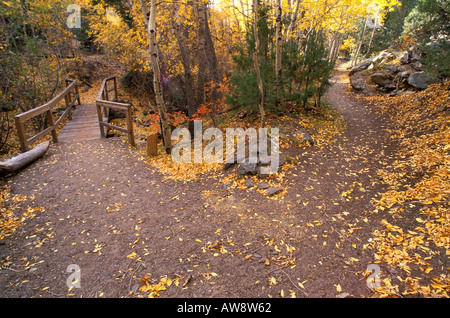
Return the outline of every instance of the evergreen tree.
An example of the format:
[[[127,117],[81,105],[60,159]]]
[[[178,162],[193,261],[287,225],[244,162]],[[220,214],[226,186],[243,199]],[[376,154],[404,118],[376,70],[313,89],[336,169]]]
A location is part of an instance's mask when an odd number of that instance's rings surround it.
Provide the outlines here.
[[[277,96],[275,72],[274,30],[268,22],[267,6],[261,6],[260,12],[259,31],[261,42],[260,55],[261,75],[265,90],[265,106],[268,111],[283,112],[283,105],[277,105],[277,100],[284,100],[288,103],[297,105],[306,109],[318,109],[322,98],[330,84],[329,80],[335,64],[328,59],[328,51],[326,47],[326,41],[321,31],[312,31],[309,36],[302,41],[300,47],[300,53],[298,43],[294,41],[283,42],[282,61],[281,89]],[[250,112],[257,112],[259,99],[256,75],[253,67],[252,54],[255,44],[252,28],[248,28],[245,45],[237,48],[237,53],[234,57],[236,68],[231,79],[231,92],[228,96],[228,101],[234,108],[244,108]]]
[[[450,10],[448,4],[448,0],[419,0],[417,4],[411,11],[405,20],[404,26],[404,35],[411,35],[416,38],[422,49],[423,57],[421,61],[424,65],[424,69],[436,78],[444,79],[450,77],[450,58],[449,54],[450,48]]]
[[[257,78],[253,63],[252,54],[255,49],[255,41],[253,28],[249,26],[245,38],[244,46],[238,46],[236,49],[237,53],[233,58],[236,68],[231,79],[232,91],[227,97],[227,102],[237,108],[245,107],[250,112],[257,112],[259,104],[259,94],[257,82]],[[274,67],[274,45],[273,40],[274,30],[271,26],[268,19],[270,7],[264,4],[261,4],[258,11],[258,32],[260,43],[259,57],[260,71],[265,91],[264,101],[269,111],[275,109],[275,88],[273,84],[275,80]]]
[[[300,60],[301,68],[300,74],[302,91],[300,95],[303,107],[307,108],[307,102],[312,98],[314,107],[316,110],[320,105],[321,98],[325,93],[330,84],[329,80],[334,66],[334,62],[328,59],[328,51],[325,44],[325,38],[321,31],[314,31],[303,41],[303,45],[305,51]]]

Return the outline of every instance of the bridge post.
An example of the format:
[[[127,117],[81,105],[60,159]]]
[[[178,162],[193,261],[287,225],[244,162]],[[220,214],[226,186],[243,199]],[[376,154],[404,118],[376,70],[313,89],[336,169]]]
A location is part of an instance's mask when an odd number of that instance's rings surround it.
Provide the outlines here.
[[[115,99],[118,100],[118,95],[117,84],[117,80],[115,75],[114,77],[114,85]]]
[[[27,151],[26,138],[24,126],[23,122],[22,122],[21,118],[17,117],[15,117],[15,122],[17,131],[18,139],[19,137],[20,148],[22,152],[26,152]]]
[[[81,105],[81,101],[79,92],[78,83],[77,81],[75,85],[75,90],[76,94],[78,97],[77,96],[78,104],[79,105]]]
[[[158,154],[158,150],[157,146],[158,142],[158,137],[156,134],[152,134],[147,137],[147,141],[146,146],[147,144],[147,156],[154,156]]]
[[[133,125],[132,111],[132,107],[133,106],[129,105],[127,111],[126,116],[128,133],[129,137],[129,141],[132,146],[136,145],[135,144],[134,132]]]
[[[51,127],[53,126],[53,130],[51,131],[52,137],[53,142],[56,143],[58,142],[57,134],[56,130],[56,126],[55,128],[54,123],[52,115],[51,110],[49,110],[45,113],[47,113],[47,119],[50,127]]]

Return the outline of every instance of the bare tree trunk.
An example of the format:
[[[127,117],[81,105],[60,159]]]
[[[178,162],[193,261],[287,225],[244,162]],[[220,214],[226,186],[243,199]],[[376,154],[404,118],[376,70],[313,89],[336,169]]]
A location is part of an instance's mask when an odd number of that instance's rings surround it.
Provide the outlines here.
[[[334,51],[332,57],[332,61],[336,61],[338,58],[343,39],[343,35],[341,34],[339,34],[339,35],[336,41],[337,41],[337,43],[334,48]]]
[[[198,66],[197,89],[197,101],[198,105],[204,104],[205,100],[205,93],[206,71],[206,63],[203,62],[206,60],[205,49],[205,9],[202,1],[196,5],[197,11],[197,24],[198,46],[197,50],[198,54]]]
[[[157,5],[156,0],[151,0],[150,13],[148,16],[148,10],[144,0],[141,0],[141,3],[145,20],[148,25],[147,31],[149,39],[149,48],[150,56],[153,72],[153,84],[156,102],[160,118],[162,134],[165,148],[167,153],[170,153],[172,147],[171,140],[171,131],[165,106],[162,90],[160,75],[160,69],[157,45],[156,36],[156,27]]]
[[[276,0],[276,51],[275,64],[276,86],[276,105],[283,104],[284,102],[282,95],[283,91],[282,90],[282,82],[281,78],[282,72],[282,27],[281,23],[282,13],[281,4],[281,0]]]
[[[174,13],[175,14],[171,15],[176,17],[176,21],[171,20],[172,27],[174,29],[181,55],[181,61],[183,66],[184,72],[184,86],[185,96],[187,100],[188,109],[189,125],[189,130],[192,137],[194,133],[194,124],[192,118],[197,111],[197,106],[195,101],[194,92],[194,82],[191,69],[191,63],[189,55],[186,48],[185,42],[185,38],[183,35],[179,19],[178,5],[175,1],[174,6]]]
[[[353,66],[357,64],[358,60],[358,56],[363,42],[366,30],[367,24],[368,17],[367,19],[366,17],[364,27],[360,41],[358,48],[355,54],[354,59],[352,64]]]
[[[211,96],[212,102],[212,111],[211,116],[214,126],[216,125],[215,121],[215,117],[217,109],[217,101],[219,97],[218,95],[216,84],[220,83],[220,77],[221,79],[220,73],[218,67],[217,57],[215,51],[214,43],[212,39],[211,31],[209,25],[209,17],[207,5],[205,3],[205,41],[206,45],[205,46],[206,50],[205,54],[207,59],[210,76],[214,84],[212,88]]]
[[[367,49],[366,56],[368,56],[369,55],[373,41],[374,36],[376,29],[376,27],[378,23],[378,16],[375,17],[375,18],[373,27],[371,37],[369,44],[368,51]]]
[[[330,60],[331,60],[333,55],[336,43],[336,36],[338,32],[339,31],[335,31],[333,35],[330,37],[328,47],[329,47],[328,58]]]
[[[253,60],[256,73],[259,92],[259,105],[261,121],[261,127],[262,129],[265,125],[264,100],[264,90],[263,83],[261,78],[259,60],[259,56],[260,44],[258,30],[258,0],[253,0],[254,22],[253,24],[255,41],[255,49],[253,53]]]
[[[296,5],[296,7],[294,13],[292,17],[288,28],[286,34],[286,41],[289,41],[289,37],[292,32],[294,27],[297,20],[297,16],[298,16],[299,9],[301,2],[301,0],[297,0]]]

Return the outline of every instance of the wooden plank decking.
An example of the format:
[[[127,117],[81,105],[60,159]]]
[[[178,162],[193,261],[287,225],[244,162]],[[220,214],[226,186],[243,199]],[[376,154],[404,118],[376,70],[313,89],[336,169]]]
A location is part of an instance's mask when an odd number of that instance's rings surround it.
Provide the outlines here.
[[[72,115],[73,120],[69,120],[61,131],[58,137],[59,141],[89,140],[97,139],[101,139],[100,131],[99,122],[95,103],[91,104],[87,104],[77,105],[75,110]]]

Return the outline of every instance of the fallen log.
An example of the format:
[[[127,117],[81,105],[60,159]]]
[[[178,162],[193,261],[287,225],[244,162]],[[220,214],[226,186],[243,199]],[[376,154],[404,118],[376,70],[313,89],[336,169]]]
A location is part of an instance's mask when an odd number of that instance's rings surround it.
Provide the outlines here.
[[[33,162],[43,156],[47,151],[51,141],[47,141],[42,143],[30,150],[8,160],[0,163],[0,176],[2,176],[13,173],[18,171],[30,163]]]

